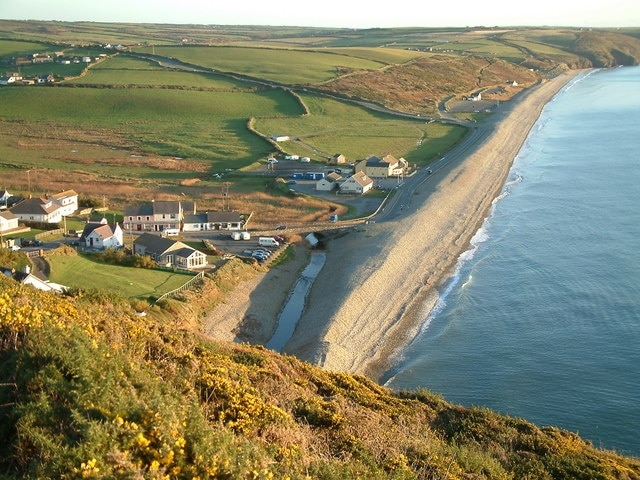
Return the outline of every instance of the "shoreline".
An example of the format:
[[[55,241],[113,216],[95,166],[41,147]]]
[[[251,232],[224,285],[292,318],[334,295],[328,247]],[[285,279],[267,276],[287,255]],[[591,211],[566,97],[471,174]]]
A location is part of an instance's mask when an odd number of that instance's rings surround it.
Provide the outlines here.
[[[391,361],[412,341],[440,297],[439,290],[451,276],[461,254],[467,250],[471,239],[483,224],[495,199],[503,188],[515,158],[544,107],[580,71],[571,71],[537,86],[488,123],[493,130],[490,135],[446,168],[435,181],[417,187],[412,204],[406,208],[412,213],[399,219],[353,228],[340,238],[330,240],[327,249],[327,260],[309,293],[307,306],[292,337],[282,351],[328,369],[364,374],[378,381],[391,366]]]
[[[525,92],[508,106],[481,124],[479,132],[489,132],[480,142],[469,146],[460,145],[445,155],[456,158],[414,188],[410,202],[398,218],[344,229],[327,243],[325,264],[308,293],[307,303],[294,332],[282,351],[330,370],[364,374],[377,381],[389,370],[398,354],[414,339],[440,297],[440,290],[453,273],[461,254],[468,250],[471,239],[483,224],[495,199],[503,188],[514,160],[545,105],[572,79],[582,71],[570,71]],[[308,261],[309,251],[297,244],[293,260],[243,282],[204,319],[202,331],[213,339],[266,345],[277,328],[278,318],[292,288]]]

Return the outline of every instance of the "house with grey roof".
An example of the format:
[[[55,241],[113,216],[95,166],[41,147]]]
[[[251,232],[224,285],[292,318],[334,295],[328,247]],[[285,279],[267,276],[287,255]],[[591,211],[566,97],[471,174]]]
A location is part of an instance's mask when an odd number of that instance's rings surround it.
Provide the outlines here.
[[[160,265],[185,269],[196,269],[205,267],[207,264],[207,258],[205,254],[179,241],[176,241],[146,232],[136,238],[133,243],[133,252],[138,255],[149,256]]]
[[[20,221],[27,223],[51,223],[49,224],[61,223],[64,210],[62,206],[56,203],[50,198],[43,198],[36,197],[25,199],[9,209],[12,213],[18,217]]]
[[[130,231],[139,231],[162,232],[168,229],[175,230],[182,230],[182,223],[186,215],[194,215],[196,212],[196,207],[194,202],[175,201],[154,201],[148,204],[133,205],[124,207],[124,216],[123,225],[125,230]]]
[[[231,211],[214,211],[194,214],[185,216],[182,230],[186,232],[216,230],[241,230],[246,223],[243,215],[237,212]]]

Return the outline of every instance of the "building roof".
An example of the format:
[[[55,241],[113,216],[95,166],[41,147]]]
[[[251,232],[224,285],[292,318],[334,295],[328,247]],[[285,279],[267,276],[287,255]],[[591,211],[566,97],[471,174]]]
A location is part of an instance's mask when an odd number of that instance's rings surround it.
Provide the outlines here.
[[[89,222],[85,224],[81,237],[81,239],[88,237],[94,231],[100,238],[105,239],[114,236],[118,226],[117,224],[113,225],[108,224],[104,218],[101,222]]]
[[[242,222],[243,218],[238,212],[232,211],[215,211],[213,212],[206,212],[207,218],[207,222],[212,223],[220,222],[227,223]]]
[[[153,215],[153,208],[151,204],[144,204],[140,205],[125,206],[124,211],[124,217],[131,216],[149,216]]]
[[[4,218],[6,220],[13,220],[18,218],[13,212],[6,210],[8,211],[4,211],[0,212],[0,217]]]
[[[12,207],[10,210],[15,214],[21,215],[22,214],[34,214],[39,215],[52,213],[60,208],[58,205],[53,205],[49,200],[36,197],[32,198],[26,199]]]
[[[367,186],[373,182],[373,180],[364,173],[366,172],[359,171],[361,172],[357,172],[351,176],[356,182],[363,186]]]
[[[63,191],[56,194],[50,195],[50,197],[56,200],[60,200],[66,198],[75,196],[79,195],[73,190],[65,190],[67,191]]]
[[[145,247],[147,251],[152,252],[156,254],[161,254],[165,252],[175,245],[175,244],[180,243],[173,240],[149,233],[145,232],[136,238],[133,243],[136,245],[141,245]]]

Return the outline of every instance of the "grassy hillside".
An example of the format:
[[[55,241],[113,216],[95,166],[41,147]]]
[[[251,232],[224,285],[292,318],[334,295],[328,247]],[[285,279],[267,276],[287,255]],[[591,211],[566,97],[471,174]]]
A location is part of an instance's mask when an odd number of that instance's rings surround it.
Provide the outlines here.
[[[485,409],[457,407],[428,392],[393,392],[361,376],[324,371],[294,359],[258,348],[207,341],[196,332],[197,297],[221,298],[235,277],[250,275],[250,267],[231,263],[190,297],[174,300],[154,309],[147,318],[136,317],[128,303],[112,295],[87,292],[81,297],[63,298],[22,287],[7,278],[0,278],[0,411],[0,477],[5,478],[285,478],[508,479],[640,479],[640,461],[595,448],[575,434],[551,427],[539,427],[520,419],[501,416]]]

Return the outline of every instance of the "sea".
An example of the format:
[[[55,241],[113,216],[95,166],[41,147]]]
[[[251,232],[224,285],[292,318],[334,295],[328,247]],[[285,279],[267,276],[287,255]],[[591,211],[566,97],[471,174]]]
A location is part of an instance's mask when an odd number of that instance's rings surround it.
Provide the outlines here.
[[[640,66],[582,72],[547,104],[515,160],[508,181],[467,252],[461,256],[455,273],[442,289],[437,307],[425,318],[421,330],[383,380],[395,390],[423,388],[440,393],[447,401],[467,406],[480,406],[542,425],[552,425],[574,432],[599,447],[640,458]]]

